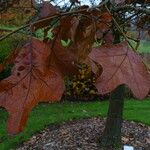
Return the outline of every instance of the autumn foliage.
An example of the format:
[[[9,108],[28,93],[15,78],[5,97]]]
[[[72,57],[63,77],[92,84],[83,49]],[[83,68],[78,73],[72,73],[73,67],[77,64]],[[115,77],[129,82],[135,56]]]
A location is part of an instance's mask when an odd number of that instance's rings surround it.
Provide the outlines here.
[[[45,38],[43,42],[33,37],[31,39],[11,60],[6,61],[8,64],[14,62],[14,66],[12,69],[12,74],[7,78],[1,81],[0,82],[0,106],[4,107],[9,113],[8,124],[7,122],[8,133],[13,134],[21,132],[24,128],[29,114],[33,107],[34,107],[40,102],[52,102],[61,100],[64,90],[64,76],[69,75],[76,74],[78,70],[76,65],[80,62],[86,62],[91,67],[97,78],[95,85],[100,94],[105,94],[111,92],[118,86],[125,83],[132,91],[135,97],[142,99],[147,95],[150,89],[150,75],[140,56],[129,47],[127,41],[113,45],[113,35],[110,31],[112,39],[110,36],[103,37],[111,30],[112,22],[112,16],[105,8],[103,12],[96,9],[91,9],[82,7],[78,9],[77,15],[62,15],[50,4],[46,3],[41,10],[41,12],[37,22],[32,24],[31,28],[32,32],[40,28],[44,28]],[[46,35],[47,35],[50,29],[48,26],[57,19],[58,19],[59,23],[53,27],[53,40],[48,39]],[[96,48],[92,48],[96,37],[100,39],[104,38],[105,42],[100,46]],[[70,39],[71,41],[67,47],[63,47],[60,40],[66,40]],[[0,70],[3,71],[5,64],[0,64]]]
[[[102,66],[103,70],[102,74],[97,78],[96,86],[100,94],[104,94],[108,93],[114,89],[118,86],[122,84],[126,84],[131,90],[133,92],[134,96],[141,99],[145,97],[149,91],[150,85],[150,76],[145,66],[142,62],[142,60],[139,55],[134,52],[128,47],[128,43],[126,42],[122,42],[122,43],[111,45],[113,44],[106,44],[98,48],[93,48],[91,53],[89,55],[90,58],[97,63]]]

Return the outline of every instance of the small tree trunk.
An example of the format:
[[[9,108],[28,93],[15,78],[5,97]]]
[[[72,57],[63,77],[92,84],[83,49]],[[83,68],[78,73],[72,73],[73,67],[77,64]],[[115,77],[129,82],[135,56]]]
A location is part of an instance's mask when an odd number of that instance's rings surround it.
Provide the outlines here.
[[[123,85],[121,85],[115,89],[112,93],[110,97],[109,108],[106,123],[103,135],[100,144],[101,142],[101,146],[104,147],[112,148],[120,146],[121,142],[121,130],[123,118],[123,112],[124,100],[125,86]]]
[[[108,147],[108,150],[113,150],[110,148],[115,148],[115,150],[117,150],[117,146],[118,147],[118,149],[121,144],[121,132],[123,117],[124,98],[125,94],[125,85],[121,85],[117,87],[111,94],[109,102],[109,107],[105,127],[102,138],[100,143],[103,148],[105,147],[107,149]],[[113,29],[114,39],[114,44],[119,43],[120,43],[120,33],[119,31],[115,29],[115,24],[114,27],[114,31]],[[119,19],[116,20],[119,22]]]

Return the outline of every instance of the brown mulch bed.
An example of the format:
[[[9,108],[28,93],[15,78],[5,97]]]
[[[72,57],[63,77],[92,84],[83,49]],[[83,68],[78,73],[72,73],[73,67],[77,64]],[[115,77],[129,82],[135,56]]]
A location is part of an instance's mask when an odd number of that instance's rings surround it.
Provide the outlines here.
[[[23,143],[22,147],[21,147],[16,150],[101,150],[98,146],[98,140],[101,135],[104,128],[104,125],[105,119],[97,118],[93,118],[91,119],[86,119],[75,121],[68,122],[58,125],[51,125],[47,128],[39,133],[39,134],[35,135],[27,142]],[[150,150],[150,127],[147,126],[140,123],[138,123],[131,121],[124,121],[122,131],[122,143],[128,145],[134,146],[135,150]]]

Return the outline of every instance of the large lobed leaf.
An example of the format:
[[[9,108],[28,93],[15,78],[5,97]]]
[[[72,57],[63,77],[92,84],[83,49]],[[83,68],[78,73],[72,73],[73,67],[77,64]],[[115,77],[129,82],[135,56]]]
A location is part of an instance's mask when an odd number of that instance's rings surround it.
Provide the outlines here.
[[[142,61],[141,57],[129,48],[127,42],[121,42],[123,43],[115,44],[116,45],[110,44],[102,45],[101,47],[97,48],[93,48],[92,52],[88,56],[95,62],[101,65],[103,69],[103,71],[101,75],[97,78],[96,85],[97,89],[100,94],[104,94],[108,93],[112,91],[118,86],[122,84],[126,84],[131,90],[133,92],[134,96],[140,99],[144,98],[148,93],[150,89],[150,75],[148,71]]]
[[[32,39],[29,43],[24,46],[17,57],[15,61],[15,65],[12,70],[12,75],[9,77],[5,79],[0,82],[0,106],[6,108],[6,109],[9,113],[8,124],[7,122],[8,133],[13,134],[15,134],[23,130],[24,127],[26,123],[29,113],[33,107],[39,103],[40,102],[51,102],[60,100],[62,95],[64,91],[64,83],[63,79],[61,75],[56,69],[51,67],[52,66],[48,66],[49,56],[51,52],[50,46],[36,39]]]
[[[55,42],[53,41],[48,42],[48,45],[51,46],[52,46],[51,51],[51,53],[49,57],[49,61],[48,64],[54,68],[57,69],[57,70],[62,76],[67,75],[72,75],[77,73],[78,72],[76,67],[75,64],[77,61],[77,55],[70,50],[70,47],[63,47],[61,44],[60,39],[57,39]]]
[[[60,26],[59,26],[53,30],[53,32],[55,39],[51,42],[54,46],[53,47],[54,52],[57,53],[58,56],[60,54],[56,52],[55,48],[60,47],[61,44],[60,43],[61,40],[66,40],[70,39],[71,43],[67,46],[69,47],[63,48],[64,50],[65,48],[66,53],[70,53],[71,55],[75,57],[76,61],[81,61],[85,59],[88,55],[91,49],[94,42],[95,32],[94,24],[93,24],[91,19],[86,19],[78,17],[70,16],[64,16],[66,17],[62,17],[60,21]],[[60,48],[58,49],[62,49],[62,48]],[[70,57],[69,54],[68,57]]]

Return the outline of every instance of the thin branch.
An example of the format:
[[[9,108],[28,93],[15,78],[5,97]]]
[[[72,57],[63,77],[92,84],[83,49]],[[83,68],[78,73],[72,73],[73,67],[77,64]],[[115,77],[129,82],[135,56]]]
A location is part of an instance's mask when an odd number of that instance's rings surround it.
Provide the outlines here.
[[[132,45],[128,39],[126,35],[122,30],[120,26],[116,20],[112,15],[109,9],[108,9],[107,5],[105,5],[108,12],[112,17],[113,20],[118,31],[123,35],[125,39],[133,50],[135,51],[134,47]]]
[[[30,26],[30,24],[26,24],[28,25],[25,25],[21,27],[20,27],[17,29],[4,36],[0,38],[0,42],[1,41],[5,39],[15,33],[25,28]]]
[[[141,39],[136,39],[131,37],[131,36],[126,35],[127,38],[135,42],[139,42],[140,40]]]
[[[136,54],[138,54],[139,55],[128,39],[128,38],[124,32],[122,30],[120,26],[114,17],[112,16],[112,18],[118,31],[123,35],[125,39],[128,43],[130,47],[131,47],[134,52],[135,50]],[[142,61],[144,65],[145,65],[148,70],[150,70],[150,68],[144,61],[143,59]],[[112,15],[109,9],[106,4],[105,6],[110,15]]]
[[[104,5],[109,1],[107,0],[106,0],[99,5],[95,7],[93,7],[90,9],[84,9],[75,11],[62,13],[60,14],[56,14],[46,18],[38,20],[38,21],[33,22],[29,24],[27,24],[23,26],[22,26],[8,34],[0,38],[0,42],[1,41],[5,39],[15,33],[27,27],[32,26],[33,27],[41,23],[43,23],[49,21],[50,21],[55,18],[60,17],[67,16],[65,15],[77,14],[88,11],[92,10],[96,8],[98,8]]]
[[[114,8],[114,10],[118,12],[118,11],[123,10],[129,10],[129,9],[133,10],[137,12],[142,12],[148,15],[150,15],[150,9],[138,7],[136,7],[129,5],[126,5],[122,6]]]
[[[72,2],[70,6],[68,7],[70,8],[67,8],[66,12],[70,11],[74,5],[75,3],[76,2]]]

